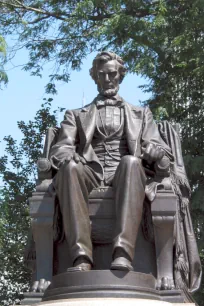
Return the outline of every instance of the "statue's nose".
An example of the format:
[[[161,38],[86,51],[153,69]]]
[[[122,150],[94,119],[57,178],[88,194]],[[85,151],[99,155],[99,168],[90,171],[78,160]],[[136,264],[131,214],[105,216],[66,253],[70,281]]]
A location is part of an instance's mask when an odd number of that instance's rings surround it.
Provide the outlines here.
[[[109,76],[108,74],[105,74],[105,82],[109,82],[110,81]]]

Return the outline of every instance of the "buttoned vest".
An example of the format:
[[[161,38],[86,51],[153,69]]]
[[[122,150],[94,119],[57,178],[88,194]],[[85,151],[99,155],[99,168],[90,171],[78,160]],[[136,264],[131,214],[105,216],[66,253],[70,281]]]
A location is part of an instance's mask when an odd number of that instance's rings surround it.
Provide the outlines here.
[[[113,127],[110,135],[105,134],[105,131],[99,128],[99,112],[98,112],[96,120],[96,128],[93,137],[92,142],[92,146],[103,167],[105,172],[113,172],[117,167],[122,157],[129,154],[128,146],[127,144],[124,126],[125,126],[124,113],[124,109],[122,109],[121,116],[121,123],[118,128],[118,126],[116,126],[115,131]]]

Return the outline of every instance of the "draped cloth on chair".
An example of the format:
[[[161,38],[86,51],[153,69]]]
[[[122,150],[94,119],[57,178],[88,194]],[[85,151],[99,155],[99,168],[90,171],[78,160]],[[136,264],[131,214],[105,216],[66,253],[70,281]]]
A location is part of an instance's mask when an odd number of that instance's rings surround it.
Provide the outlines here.
[[[177,208],[175,234],[175,243],[174,266],[174,275],[176,288],[188,288],[189,292],[193,292],[199,288],[202,274],[201,265],[194,233],[189,208],[189,201],[191,192],[185,169],[183,160],[180,140],[179,136],[170,123],[165,120],[158,125],[161,136],[166,143],[171,148],[174,158],[174,162],[171,162],[171,178],[174,190],[178,197]]]

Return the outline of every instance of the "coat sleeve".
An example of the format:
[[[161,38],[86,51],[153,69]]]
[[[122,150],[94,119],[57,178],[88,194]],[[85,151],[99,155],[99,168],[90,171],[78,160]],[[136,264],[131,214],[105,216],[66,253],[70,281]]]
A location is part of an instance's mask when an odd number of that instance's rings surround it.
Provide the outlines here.
[[[158,127],[153,118],[152,112],[150,111],[148,107],[146,107],[144,111],[143,131],[142,132],[142,144],[141,142],[142,147],[147,147],[145,146],[149,143],[152,143],[158,146],[162,147],[162,148],[165,152],[166,155],[171,159],[173,158],[170,147],[163,141],[159,132]]]
[[[64,119],[61,123],[61,127],[57,143],[51,148],[50,156],[50,160],[52,164],[52,165],[55,169],[59,169],[60,163],[72,154],[75,149],[75,145],[77,133],[77,128],[75,116],[73,112],[74,111],[66,111],[64,118]]]

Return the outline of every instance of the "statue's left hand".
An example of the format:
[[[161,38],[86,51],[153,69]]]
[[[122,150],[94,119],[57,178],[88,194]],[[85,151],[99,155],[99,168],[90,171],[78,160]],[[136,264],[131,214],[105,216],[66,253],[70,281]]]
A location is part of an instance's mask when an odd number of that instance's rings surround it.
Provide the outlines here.
[[[161,147],[157,145],[152,143],[148,143],[145,147],[142,147],[142,153],[141,158],[145,160],[150,164],[154,162],[162,159],[165,154],[165,152]]]
[[[41,279],[38,281],[34,281],[30,289],[30,292],[40,292],[44,293],[45,291],[51,283],[50,281],[46,281],[45,279]]]

